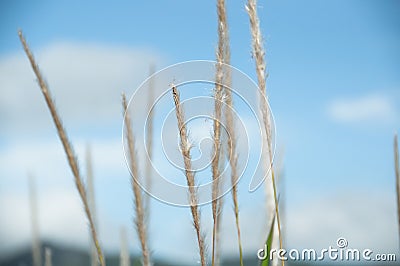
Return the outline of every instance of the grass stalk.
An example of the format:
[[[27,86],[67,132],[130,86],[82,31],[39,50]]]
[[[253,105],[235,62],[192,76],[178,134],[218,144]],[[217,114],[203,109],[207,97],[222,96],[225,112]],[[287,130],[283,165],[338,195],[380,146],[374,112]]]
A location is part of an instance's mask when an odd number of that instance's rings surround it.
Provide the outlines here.
[[[90,227],[93,240],[96,247],[98,258],[101,266],[105,266],[105,262],[104,258],[99,242],[97,234],[92,217],[89,206],[86,192],[79,169],[78,165],[78,161],[74,153],[73,148],[68,138],[60,117],[57,112],[55,104],[51,96],[51,94],[45,81],[33,56],[21,31],[18,31],[19,37],[32,68],[37,78],[38,83],[52,117],[54,123],[59,137],[63,146],[69,165],[74,177],[75,184],[81,198],[84,208],[85,213],[89,222]]]
[[[399,243],[400,241],[400,176],[399,157],[398,143],[398,139],[397,132],[394,137],[394,152],[395,170],[396,184],[397,204],[398,225],[399,227]]]
[[[232,189],[231,191],[234,208],[235,221],[237,233],[239,253],[240,265],[243,266],[243,257],[240,226],[239,213],[239,209],[237,187],[238,176],[237,169],[237,165],[238,155],[236,149],[236,136],[234,128],[234,124],[232,111],[233,105],[231,88],[225,88],[224,89],[225,101],[228,107],[225,110],[226,124],[229,135],[227,149],[228,147],[229,162],[231,170],[231,179]],[[222,55],[222,62],[229,65],[230,63],[230,43],[225,0],[217,0],[218,26],[218,39],[220,52]],[[231,83],[231,74],[229,68],[227,68],[224,74],[225,84],[230,87]]]
[[[33,175],[28,177],[29,183],[29,194],[30,198],[31,220],[32,243],[32,257],[33,265],[36,266],[41,266],[42,264],[41,249],[39,229],[38,216],[37,197],[36,188],[34,179]]]
[[[148,192],[151,193],[152,181],[152,168],[151,161],[153,157],[153,138],[154,116],[154,110],[151,109],[153,104],[154,98],[154,77],[149,80],[148,94],[147,111],[148,109],[147,131],[146,146],[148,158],[146,161],[146,168],[145,172],[146,180],[146,187]],[[147,194],[145,194],[145,201],[144,208],[146,212],[146,219],[149,219],[150,211],[150,196]],[[150,76],[154,75],[155,70],[153,64],[150,68]]]
[[[45,248],[45,264],[43,265],[48,266],[52,266],[52,252],[50,248]]]
[[[219,34],[218,48],[216,54],[217,58],[216,73],[216,78],[214,96],[214,109],[213,132],[214,151],[213,155],[212,166],[212,177],[213,181],[212,194],[212,214],[213,218],[212,253],[212,266],[215,266],[218,259],[216,256],[217,242],[219,231],[219,222],[221,210],[220,200],[218,199],[220,178],[220,172],[221,142],[221,127],[220,123],[222,116],[222,111],[223,89],[222,82],[223,84],[223,68],[222,64],[223,58],[223,44],[221,30],[219,25],[218,36]]]
[[[86,153],[86,172],[87,184],[88,202],[91,213],[93,218],[94,225],[97,229],[96,214],[95,196],[94,187],[93,172],[92,159],[90,146],[87,146]],[[96,266],[98,265],[97,254],[95,245],[92,240],[90,244],[90,246],[91,266]]]
[[[177,119],[178,126],[180,137],[180,141],[181,151],[184,163],[185,169],[185,174],[187,182],[189,193],[190,207],[193,220],[193,224],[196,232],[198,244],[201,263],[202,266],[206,265],[205,247],[203,235],[202,235],[201,231],[200,214],[198,206],[198,202],[196,189],[195,182],[194,171],[192,171],[191,157],[191,153],[190,151],[191,147],[189,143],[188,138],[184,115],[181,104],[179,92],[175,86],[172,86],[172,93],[175,106],[175,111]]]
[[[120,266],[130,266],[130,260],[128,246],[126,235],[126,229],[123,227],[121,227],[120,234]]]
[[[254,56],[259,89],[263,96],[268,100],[266,92],[266,80],[268,76],[266,72],[265,51],[264,51],[262,34],[261,33],[257,11],[257,0],[248,0],[246,7],[250,22],[250,28],[252,39],[253,56]],[[283,247],[281,229],[281,224],[280,219],[276,185],[274,171],[272,161],[273,156],[272,147],[272,136],[271,115],[268,107],[266,102],[262,101],[261,109],[263,118],[264,129],[266,134],[266,139],[270,164],[272,183],[273,192],[276,218],[278,231],[279,241],[279,246],[281,250]],[[281,260],[283,266],[285,261]]]
[[[221,210],[220,200],[218,198],[220,182],[220,170],[219,166],[220,162],[221,146],[221,141],[220,134],[221,130],[220,125],[222,110],[221,102],[222,100],[222,89],[221,82],[217,81],[215,95],[215,113],[213,131],[214,150],[212,164],[212,176],[213,180],[212,197],[213,198],[212,203],[213,229],[212,252],[212,266],[214,266],[217,258],[215,258],[217,244],[216,242],[218,237],[217,236],[219,233],[219,228],[218,228]],[[220,69],[218,66],[217,69]],[[218,70],[216,71],[222,71]]]
[[[145,222],[144,223],[145,216],[143,207],[142,194],[141,189],[137,180],[139,177],[139,173],[136,150],[135,145],[135,141],[134,136],[132,130],[132,124],[129,112],[126,98],[125,94],[122,94],[122,105],[124,112],[125,135],[128,146],[129,158],[130,167],[132,174],[131,182],[134,195],[134,205],[136,216],[135,221],[136,230],[139,237],[142,253],[143,263],[146,266],[152,265],[150,263],[150,254],[147,241]]]

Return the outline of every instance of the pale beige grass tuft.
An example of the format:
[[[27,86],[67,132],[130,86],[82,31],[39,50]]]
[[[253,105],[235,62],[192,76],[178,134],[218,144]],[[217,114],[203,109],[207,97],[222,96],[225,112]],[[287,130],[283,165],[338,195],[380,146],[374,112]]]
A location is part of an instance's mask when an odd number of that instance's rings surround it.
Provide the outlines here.
[[[185,169],[185,174],[187,182],[189,193],[190,207],[193,220],[193,224],[196,232],[198,244],[201,263],[202,266],[206,265],[205,247],[204,240],[201,230],[200,213],[198,207],[198,202],[196,189],[195,182],[194,172],[192,170],[190,146],[188,139],[187,131],[185,123],[184,113],[183,112],[179,93],[176,87],[172,85],[172,93],[175,106],[175,111],[177,119],[179,133],[180,135],[180,141],[181,151],[184,163]]]
[[[139,177],[139,172],[137,159],[137,155],[135,145],[135,141],[134,136],[132,130],[132,124],[129,112],[126,98],[125,94],[122,94],[122,105],[124,113],[124,117],[125,131],[126,142],[128,146],[130,168],[132,175],[131,183],[134,196],[135,213],[136,213],[135,223],[141,246],[142,251],[143,263],[146,266],[151,265],[150,258],[150,253],[148,247],[146,232],[145,221],[144,223],[145,216],[143,207],[142,194],[141,189],[137,180]]]
[[[68,139],[66,131],[63,127],[61,119],[59,116],[47,85],[31,52],[21,31],[18,31],[19,37],[32,68],[37,78],[37,80],[50,112],[54,123],[56,127],[58,135],[61,141],[66,155],[68,160],[69,165],[74,177],[76,187],[78,191],[84,206],[85,213],[89,222],[90,227],[93,240],[96,247],[98,258],[101,266],[105,266],[105,262],[104,258],[99,242],[97,234],[92,217],[89,206],[86,192],[81,175],[79,169],[78,165],[78,161],[74,153],[73,148]]]
[[[268,98],[266,92],[266,79],[268,76],[266,73],[265,52],[263,46],[263,40],[260,28],[258,15],[257,12],[257,0],[248,0],[246,7],[247,12],[250,20],[250,27],[252,39],[253,56],[254,56],[259,89],[262,95],[266,98],[268,103]],[[278,231],[279,241],[279,246],[281,250],[283,248],[279,210],[276,185],[274,171],[272,161],[273,156],[272,147],[272,136],[271,115],[269,111],[269,107],[265,101],[261,100],[261,109],[268,151],[270,162],[271,176],[276,218]],[[285,261],[281,260],[283,266]]]
[[[216,71],[216,78],[214,96],[214,112],[213,135],[214,149],[212,163],[212,177],[213,181],[212,194],[212,205],[213,227],[212,250],[212,266],[214,266],[218,260],[216,257],[217,242],[219,231],[219,222],[221,211],[221,201],[218,196],[219,192],[220,180],[220,175],[221,145],[221,126],[220,122],[222,118],[223,83],[223,64],[222,66],[223,58],[223,43],[221,39],[223,38],[220,33],[221,30],[219,26],[219,36],[218,48],[216,54],[217,58]]]
[[[152,182],[152,167],[151,163],[153,156],[153,138],[154,116],[154,110],[151,109],[154,101],[154,92],[155,88],[154,81],[154,77],[151,77],[149,81],[148,91],[147,108],[148,112],[146,145],[148,159],[146,161],[146,172],[145,170],[147,192],[151,194]],[[144,207],[146,214],[146,220],[148,220],[150,216],[150,195],[145,193],[145,202]],[[150,76],[154,75],[155,69],[152,64],[150,67]]]
[[[236,148],[236,136],[234,128],[233,114],[232,113],[233,105],[231,87],[231,75],[229,67],[227,67],[224,73],[224,84],[229,87],[224,89],[224,95],[227,108],[225,108],[225,113],[227,129],[229,135],[227,146],[231,171],[231,179],[232,189],[231,191],[234,208],[235,221],[237,233],[239,253],[240,265],[243,266],[243,257],[240,226],[239,213],[239,209],[237,187],[238,178],[237,167],[238,154]],[[219,54],[223,57],[217,56],[221,61],[223,63],[230,65],[230,43],[225,0],[217,0],[218,22],[218,48]]]

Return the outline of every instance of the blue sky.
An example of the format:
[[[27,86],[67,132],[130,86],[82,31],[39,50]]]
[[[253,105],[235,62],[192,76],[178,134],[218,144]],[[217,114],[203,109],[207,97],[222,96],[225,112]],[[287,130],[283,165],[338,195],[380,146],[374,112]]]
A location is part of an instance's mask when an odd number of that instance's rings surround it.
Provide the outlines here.
[[[392,146],[393,133],[400,130],[400,30],[400,3],[396,1],[358,0],[338,1],[260,1],[258,9],[266,47],[269,77],[267,84],[272,109],[276,119],[278,151],[284,151],[285,192],[288,217],[297,210],[319,201],[335,202],[335,196],[359,194],[360,203],[371,194],[380,199],[382,195],[388,196],[386,203],[391,204],[389,212],[395,209]],[[198,59],[213,60],[217,42],[215,5],[214,1],[75,1],[1,1],[1,24],[0,61],[4,64],[0,75],[0,89],[5,97],[0,103],[0,121],[6,125],[0,132],[0,149],[2,162],[10,162],[14,150],[23,145],[37,147],[52,141],[61,150],[43,102],[36,102],[27,108],[29,120],[34,123],[38,112],[43,119],[36,122],[44,128],[30,130],[18,124],[18,112],[12,119],[8,115],[17,108],[14,99],[20,98],[23,104],[29,101],[22,89],[12,90],[13,73],[20,73],[4,63],[22,57],[22,50],[16,30],[22,28],[51,86],[69,79],[68,73],[57,76],[56,69],[49,67],[57,65],[57,60],[49,57],[61,51],[93,51],[93,58],[98,53],[117,52],[113,59],[118,63],[119,51],[130,51],[135,57],[125,65],[107,66],[116,71],[114,77],[130,77],[120,67],[137,65],[138,75],[119,82],[109,81],[112,86],[117,100],[122,90],[132,93],[145,77],[150,62],[156,62],[158,69],[183,61]],[[88,108],[87,118],[97,114],[97,119],[89,125],[69,111],[72,105],[67,88],[59,90],[54,86],[54,94],[60,105],[60,111],[66,110],[65,123],[72,137],[79,143],[78,154],[84,154],[85,143],[90,141],[95,152],[97,143],[120,141],[122,122],[106,118],[101,119],[103,113]],[[115,224],[129,222],[129,217],[124,208],[129,208],[131,192],[125,190],[129,179],[123,179],[128,173],[121,162],[99,169],[98,204],[104,207],[104,214]],[[243,71],[255,80],[254,63],[251,57],[251,47],[248,18],[242,1],[227,1],[232,51],[232,65]],[[0,191],[11,192],[19,190],[20,179],[5,178],[0,184]],[[109,104],[115,113],[115,98],[100,95],[93,103]],[[381,225],[390,225],[387,234],[394,235],[395,221],[383,216]],[[49,178],[38,183],[56,186],[65,183]],[[154,201],[155,209],[168,213],[174,210]],[[316,243],[293,237],[292,245]],[[0,174],[8,175],[13,172],[5,165],[0,167]],[[120,201],[127,203],[120,208],[115,208],[117,194]],[[252,200],[251,196],[244,196],[244,209]],[[17,175],[24,173],[25,166],[20,163]],[[33,76],[29,76],[26,84],[33,85]],[[58,61],[68,62],[68,53]],[[77,106],[84,105],[84,100],[76,99]],[[34,168],[35,175],[40,175],[41,167]],[[260,200],[262,192],[258,191],[254,197]],[[154,239],[158,238],[159,231],[155,230]],[[313,217],[311,211],[303,216]],[[121,176],[114,180],[109,175]],[[370,216],[363,212],[365,220]],[[394,237],[389,243],[397,243]],[[329,213],[329,208],[321,208]]]

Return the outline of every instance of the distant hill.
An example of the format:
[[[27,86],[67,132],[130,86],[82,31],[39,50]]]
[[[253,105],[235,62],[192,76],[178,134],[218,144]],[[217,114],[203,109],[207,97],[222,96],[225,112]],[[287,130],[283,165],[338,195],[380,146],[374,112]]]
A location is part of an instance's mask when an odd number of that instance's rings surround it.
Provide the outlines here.
[[[80,249],[66,246],[62,246],[49,243],[43,243],[42,246],[50,248],[52,252],[52,256],[53,266],[86,266],[90,265],[90,258],[88,252]],[[0,266],[33,266],[32,259],[32,254],[30,248],[26,248],[26,249],[4,258],[0,258]],[[106,262],[107,266],[119,266],[119,254],[106,254]],[[160,261],[155,261],[153,266],[185,266]],[[131,266],[141,266],[140,258],[131,258]],[[44,257],[44,254],[41,255]]]

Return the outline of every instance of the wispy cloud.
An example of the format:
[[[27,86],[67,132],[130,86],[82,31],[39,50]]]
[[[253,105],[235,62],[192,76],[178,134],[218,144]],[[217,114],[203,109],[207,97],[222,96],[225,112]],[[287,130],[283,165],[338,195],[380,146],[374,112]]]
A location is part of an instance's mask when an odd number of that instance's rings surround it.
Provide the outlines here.
[[[148,49],[117,46],[106,46],[97,44],[67,43],[56,43],[35,51],[38,64],[48,82],[59,109],[67,126],[75,125],[89,122],[94,126],[119,123],[121,120],[120,95],[124,89],[129,97],[148,75],[150,65],[155,63],[159,67],[163,60],[161,55]],[[17,133],[22,131],[42,129],[47,125],[51,125],[46,108],[29,64],[21,49],[21,52],[0,57],[0,109],[0,122],[2,126],[2,132],[13,136]],[[144,106],[147,101],[143,101]]]
[[[77,194],[66,190],[56,190],[43,196],[39,195],[38,199],[40,232],[42,238],[70,243],[77,244],[81,246],[87,245],[89,237],[85,222],[83,211]],[[28,197],[26,193],[5,193],[0,198],[0,209],[2,214],[9,217],[1,222],[0,233],[1,239],[7,239],[7,241],[0,241],[0,253],[3,254],[11,251],[17,247],[22,245],[26,245],[31,235],[29,223],[25,222],[30,220],[29,201]]]
[[[332,119],[338,122],[345,123],[363,123],[367,122],[376,124],[377,123],[389,123],[395,120],[397,115],[396,110],[393,103],[389,97],[387,96],[376,94],[369,95],[363,96],[356,98],[347,98],[337,99],[331,102],[328,106],[328,113],[331,118]]]
[[[288,215],[286,219],[288,244],[290,247],[303,248],[326,248],[330,245],[335,246],[337,238],[342,237],[346,238],[349,242],[349,247],[354,248],[369,248],[376,251],[395,252],[397,248],[397,236],[395,194],[382,191],[360,190],[356,192],[352,191],[346,191],[334,194],[328,193],[324,196],[315,197],[312,201],[306,202],[290,208],[287,213]]]

